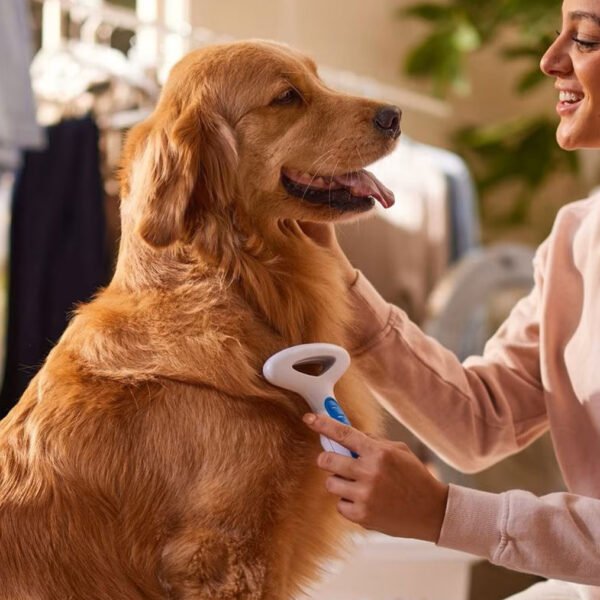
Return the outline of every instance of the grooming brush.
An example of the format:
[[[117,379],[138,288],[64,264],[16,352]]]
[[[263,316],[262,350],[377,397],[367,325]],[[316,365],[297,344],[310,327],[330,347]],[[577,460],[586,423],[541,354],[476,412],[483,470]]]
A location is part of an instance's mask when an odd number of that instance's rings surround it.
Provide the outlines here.
[[[314,413],[325,414],[346,425],[351,424],[333,394],[334,386],[350,365],[350,356],[345,349],[337,345],[322,343],[311,343],[293,346],[276,353],[265,362],[263,368],[263,375],[273,385],[293,391],[304,398]],[[321,445],[325,450],[347,456],[357,457],[357,455],[329,438],[321,435]]]

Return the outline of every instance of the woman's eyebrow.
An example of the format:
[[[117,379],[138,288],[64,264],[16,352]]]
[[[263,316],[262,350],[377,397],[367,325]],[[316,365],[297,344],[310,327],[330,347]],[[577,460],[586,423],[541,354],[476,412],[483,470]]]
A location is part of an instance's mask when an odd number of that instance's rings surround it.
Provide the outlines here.
[[[589,20],[593,21],[596,25],[600,26],[600,16],[594,13],[582,11],[574,11],[569,13],[569,17],[571,21]]]

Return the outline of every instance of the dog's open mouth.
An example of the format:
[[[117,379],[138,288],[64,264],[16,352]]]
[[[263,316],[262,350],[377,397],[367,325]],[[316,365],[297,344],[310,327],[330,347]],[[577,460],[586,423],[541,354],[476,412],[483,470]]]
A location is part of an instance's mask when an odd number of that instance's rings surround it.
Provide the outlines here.
[[[281,172],[281,182],[286,191],[291,195],[311,203],[321,205],[342,211],[363,211],[371,209],[377,200],[385,209],[394,204],[394,194],[387,188],[371,173],[363,169],[333,176],[317,175],[286,168]]]

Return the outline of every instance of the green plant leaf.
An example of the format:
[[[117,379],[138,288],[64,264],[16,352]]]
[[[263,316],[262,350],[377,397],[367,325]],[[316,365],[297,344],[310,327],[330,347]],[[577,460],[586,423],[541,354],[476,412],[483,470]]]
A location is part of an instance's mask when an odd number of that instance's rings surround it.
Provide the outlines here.
[[[516,89],[520,94],[524,94],[536,87],[547,81],[546,76],[537,68],[536,68],[523,74],[518,80]]]
[[[448,32],[436,32],[427,37],[425,41],[414,49],[407,55],[404,68],[407,73],[413,76],[431,78],[436,95],[444,95],[450,89],[464,93],[465,80],[463,67],[464,53],[459,45],[461,41],[456,39],[453,31]]]
[[[528,213],[532,192],[546,182],[554,172],[561,170],[576,174],[579,168],[578,155],[561,150],[555,142],[556,122],[546,117],[517,118],[511,121],[482,127],[464,127],[455,134],[454,139],[459,151],[468,158],[483,200],[482,215],[486,215],[485,200],[487,193],[498,186],[513,180],[521,185],[522,191],[504,216],[501,224],[512,225],[523,221]]]
[[[474,51],[481,47],[482,39],[477,29],[470,23],[465,21],[464,21],[461,23],[457,24],[453,31],[453,45],[459,52],[465,55]]]
[[[418,18],[429,22],[436,23],[448,18],[450,12],[449,8],[443,5],[431,3],[423,3],[400,9],[396,12],[399,17],[407,17]]]
[[[539,70],[539,61],[552,40],[552,32],[560,21],[561,0],[441,0],[417,3],[398,12],[401,16],[422,20],[430,29],[424,40],[411,49],[404,62],[404,69],[409,75],[429,79],[436,94],[444,96],[450,93],[469,93],[471,89],[467,67],[468,59],[472,54],[498,40],[502,33],[518,34],[521,42],[500,47],[499,51],[505,60],[523,62],[523,72],[517,81],[516,90],[523,95],[529,93],[543,81],[544,77]],[[556,120],[543,117],[515,119],[508,122],[493,123],[487,126],[465,128],[456,133],[454,140],[457,151],[463,154],[474,174],[482,196],[482,214],[485,218],[486,194],[491,190],[510,181],[518,183],[521,189],[504,218],[507,225],[527,220],[532,191],[547,181],[552,174],[560,170],[571,173],[578,173],[577,154],[564,152],[555,142]]]

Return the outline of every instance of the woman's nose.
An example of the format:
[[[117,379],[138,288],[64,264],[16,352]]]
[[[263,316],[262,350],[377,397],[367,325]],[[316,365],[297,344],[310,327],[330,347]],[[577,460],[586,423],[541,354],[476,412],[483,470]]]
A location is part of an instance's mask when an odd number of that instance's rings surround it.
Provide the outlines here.
[[[540,67],[543,73],[552,77],[563,76],[570,73],[572,69],[572,65],[570,57],[564,46],[564,42],[560,35],[548,49],[543,56],[540,62]]]

